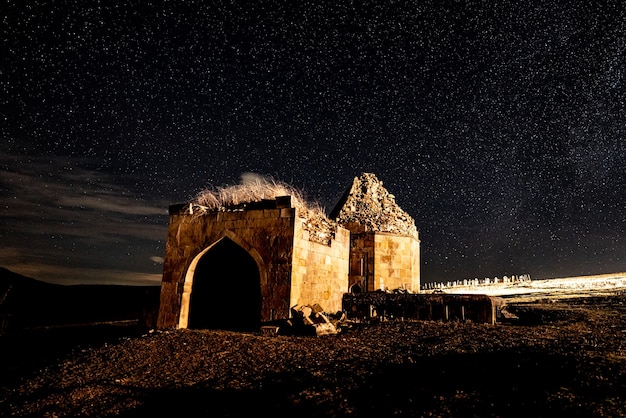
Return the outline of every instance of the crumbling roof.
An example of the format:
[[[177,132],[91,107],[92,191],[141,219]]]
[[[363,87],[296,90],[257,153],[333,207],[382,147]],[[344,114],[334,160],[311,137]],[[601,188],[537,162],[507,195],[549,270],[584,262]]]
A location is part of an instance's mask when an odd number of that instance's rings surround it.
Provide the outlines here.
[[[190,213],[204,214],[211,211],[236,210],[259,208],[274,201],[281,196],[290,196],[290,206],[305,209],[300,213],[308,218],[306,226],[310,231],[315,231],[315,240],[325,243],[334,236],[335,223],[343,226],[353,232],[365,231],[386,232],[417,237],[418,233],[413,219],[396,204],[395,197],[384,188],[382,182],[373,173],[364,173],[355,179],[327,218],[323,213],[322,208],[305,200],[300,192],[288,184],[264,177],[250,174],[243,176],[241,184],[202,190],[190,204]]]
[[[316,203],[307,202],[301,192],[289,184],[275,180],[269,177],[265,177],[250,173],[243,174],[240,184],[202,190],[189,205],[187,210],[186,205],[182,206],[188,213],[200,216],[213,211],[231,211],[261,209],[268,209],[280,207],[292,207],[300,209],[297,214],[306,220],[303,227],[309,232],[309,240],[326,245],[330,245],[335,235],[337,223],[326,217],[323,208]]]
[[[394,196],[383,187],[383,183],[373,173],[364,173],[359,177],[355,177],[354,181],[328,216],[352,231],[356,225],[360,227],[365,231],[386,232],[407,235],[417,237],[418,233],[413,219],[396,204]]]
[[[206,212],[211,211],[237,210],[246,209],[261,208],[282,197],[290,196],[290,204],[294,207],[303,209],[307,212],[318,213],[323,213],[323,209],[316,203],[311,203],[305,200],[302,193],[294,187],[286,183],[251,173],[245,173],[241,178],[240,184],[204,189],[190,203],[198,206]]]

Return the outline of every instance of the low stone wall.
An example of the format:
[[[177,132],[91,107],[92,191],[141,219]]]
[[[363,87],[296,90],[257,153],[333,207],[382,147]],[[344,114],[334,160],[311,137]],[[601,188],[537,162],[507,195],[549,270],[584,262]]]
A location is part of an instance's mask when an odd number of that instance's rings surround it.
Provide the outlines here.
[[[486,295],[439,294],[391,293],[381,291],[368,293],[352,294],[343,294],[343,309],[350,320],[370,320],[377,317],[386,319],[461,321],[469,321],[479,323],[495,324],[497,300]]]

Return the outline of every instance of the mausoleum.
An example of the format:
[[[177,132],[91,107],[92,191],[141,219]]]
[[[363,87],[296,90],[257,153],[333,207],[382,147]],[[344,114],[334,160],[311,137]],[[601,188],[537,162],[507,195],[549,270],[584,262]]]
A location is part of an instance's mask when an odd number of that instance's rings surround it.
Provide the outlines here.
[[[289,318],[290,308],[297,305],[318,304],[328,312],[341,311],[343,294],[351,292],[371,292],[376,290],[401,288],[417,293],[420,288],[420,243],[414,220],[396,204],[395,197],[386,190],[374,174],[366,173],[356,178],[327,217],[322,210],[308,205],[296,191],[258,178],[243,187],[237,186],[201,194],[192,202],[170,206],[168,231],[157,326],[161,328],[205,328],[255,330],[264,322]]]

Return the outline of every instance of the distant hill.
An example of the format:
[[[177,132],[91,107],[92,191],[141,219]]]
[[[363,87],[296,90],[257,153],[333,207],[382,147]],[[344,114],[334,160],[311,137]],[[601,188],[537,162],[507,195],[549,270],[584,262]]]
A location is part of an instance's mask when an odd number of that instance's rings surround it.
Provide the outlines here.
[[[49,283],[24,276],[0,267],[0,335],[21,332],[40,328],[76,326],[104,322],[136,321],[137,325],[147,328],[154,328],[159,302],[160,286],[87,285],[61,285]]]

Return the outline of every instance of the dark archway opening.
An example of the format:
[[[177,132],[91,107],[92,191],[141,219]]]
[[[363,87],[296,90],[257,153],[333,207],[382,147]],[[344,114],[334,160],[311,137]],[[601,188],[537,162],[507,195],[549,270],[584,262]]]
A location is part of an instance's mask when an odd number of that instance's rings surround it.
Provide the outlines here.
[[[224,238],[212,248],[199,260],[195,270],[190,301],[188,328],[201,329],[222,329],[242,331],[249,331],[258,330],[261,323],[261,298],[259,269],[253,257],[246,251],[230,239]]]

